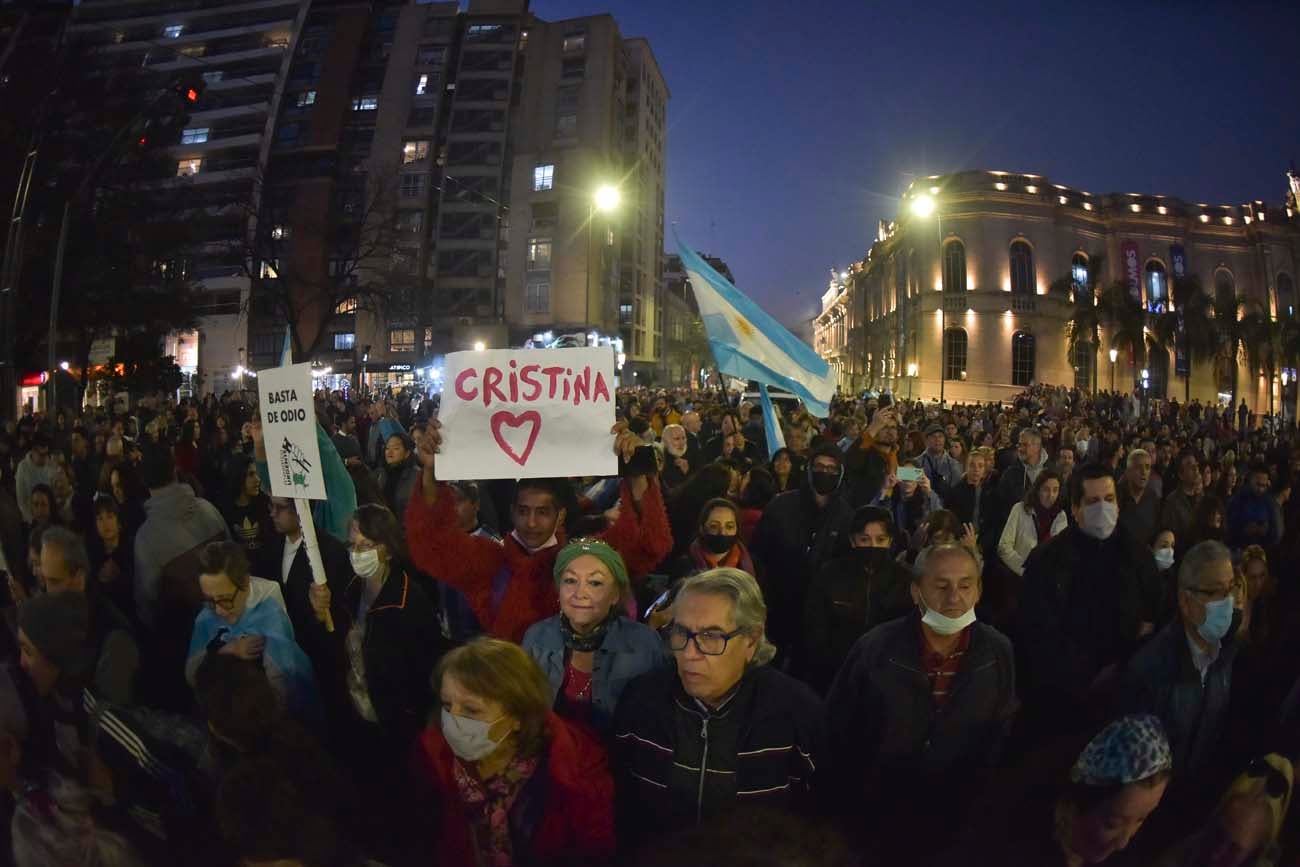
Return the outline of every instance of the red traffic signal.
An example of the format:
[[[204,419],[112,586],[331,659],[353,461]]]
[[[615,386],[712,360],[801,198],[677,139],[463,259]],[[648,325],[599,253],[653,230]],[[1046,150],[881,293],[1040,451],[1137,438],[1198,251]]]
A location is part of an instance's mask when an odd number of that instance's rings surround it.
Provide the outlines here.
[[[193,87],[189,87],[184,92],[184,98],[189,102],[194,103],[198,101],[199,93],[197,89]]]

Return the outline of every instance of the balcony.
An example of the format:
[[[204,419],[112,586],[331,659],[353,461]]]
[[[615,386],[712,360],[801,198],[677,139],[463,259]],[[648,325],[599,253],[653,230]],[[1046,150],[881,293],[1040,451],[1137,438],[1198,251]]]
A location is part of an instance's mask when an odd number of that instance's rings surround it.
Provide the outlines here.
[[[1037,306],[1036,296],[1024,294],[1013,294],[1011,300],[1011,308],[1013,312],[1022,313],[1032,313],[1036,312]]]
[[[968,296],[967,292],[962,291],[960,292],[943,292],[943,308],[945,312],[953,313],[966,311],[969,307]]]

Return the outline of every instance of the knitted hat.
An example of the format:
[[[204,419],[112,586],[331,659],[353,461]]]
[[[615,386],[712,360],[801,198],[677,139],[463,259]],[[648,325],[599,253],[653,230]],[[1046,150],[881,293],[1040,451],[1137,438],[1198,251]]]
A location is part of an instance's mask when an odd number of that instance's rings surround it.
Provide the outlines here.
[[[1095,786],[1126,784],[1148,779],[1161,772],[1170,770],[1173,764],[1170,744],[1160,720],[1152,714],[1126,716],[1111,722],[1090,741],[1078,758],[1069,776],[1072,782]]]
[[[620,554],[606,543],[597,539],[582,538],[568,543],[557,555],[553,572],[554,581],[558,585],[566,568],[577,558],[584,555],[590,555],[599,559],[609,570],[619,587],[620,593],[625,594],[629,591],[629,578],[625,564]]]
[[[58,668],[63,677],[85,674],[93,662],[88,646],[89,631],[89,605],[85,594],[77,592],[58,592],[37,595],[23,604],[19,610],[18,621],[22,631],[36,648],[51,664]]]

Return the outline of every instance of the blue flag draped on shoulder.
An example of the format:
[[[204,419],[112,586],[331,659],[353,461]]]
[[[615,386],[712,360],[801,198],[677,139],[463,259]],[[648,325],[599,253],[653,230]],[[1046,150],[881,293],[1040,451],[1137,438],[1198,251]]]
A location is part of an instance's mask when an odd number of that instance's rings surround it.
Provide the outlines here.
[[[717,368],[723,374],[784,389],[800,398],[811,415],[821,418],[829,416],[829,404],[836,391],[836,382],[828,364],[812,348],[792,334],[763,309],[718,273],[673,233],[698,306]]]

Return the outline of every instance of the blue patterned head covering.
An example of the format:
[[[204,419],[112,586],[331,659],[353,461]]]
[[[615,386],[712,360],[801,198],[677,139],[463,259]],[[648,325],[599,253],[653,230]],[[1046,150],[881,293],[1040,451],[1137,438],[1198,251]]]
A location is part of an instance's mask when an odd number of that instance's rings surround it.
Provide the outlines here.
[[[1071,782],[1095,786],[1126,784],[1145,780],[1172,768],[1173,763],[1170,745],[1160,720],[1155,715],[1144,714],[1125,716],[1110,723],[1090,741],[1078,758],[1070,773]]]

